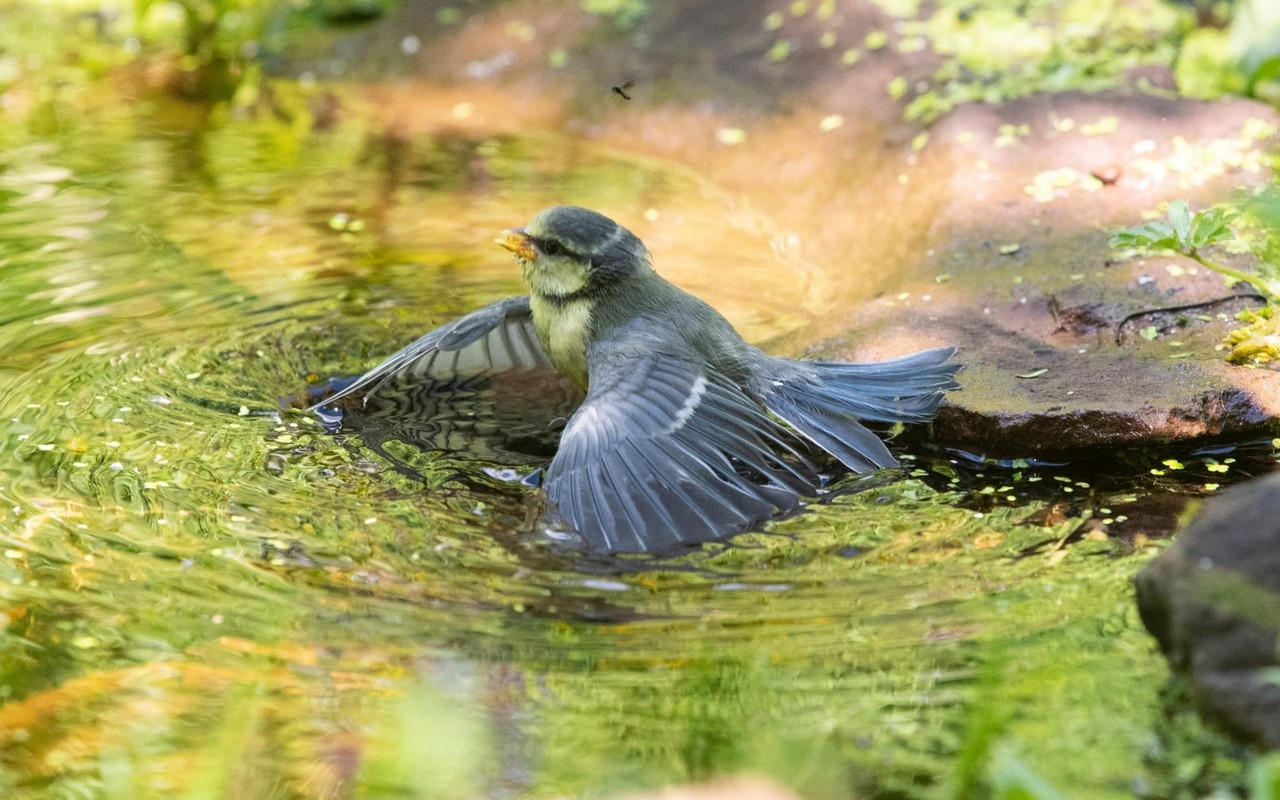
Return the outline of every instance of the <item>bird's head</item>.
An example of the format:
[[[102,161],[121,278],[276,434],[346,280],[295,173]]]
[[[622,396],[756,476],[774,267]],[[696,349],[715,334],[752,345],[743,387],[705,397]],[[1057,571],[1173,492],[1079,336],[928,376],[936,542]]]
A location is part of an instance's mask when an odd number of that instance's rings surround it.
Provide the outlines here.
[[[522,269],[523,278],[534,294],[545,298],[566,300],[598,296],[619,285],[627,278],[651,270],[649,253],[639,238],[609,218],[584,208],[573,206],[557,206],[540,211],[525,227],[506,230],[495,240],[514,254]]]

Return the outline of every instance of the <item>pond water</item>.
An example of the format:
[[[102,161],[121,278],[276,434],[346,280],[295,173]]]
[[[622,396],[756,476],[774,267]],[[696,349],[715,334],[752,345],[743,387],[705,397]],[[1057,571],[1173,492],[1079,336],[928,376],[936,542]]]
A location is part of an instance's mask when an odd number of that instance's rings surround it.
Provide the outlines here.
[[[1179,780],[1154,743],[1165,667],[1135,616],[1130,583],[1182,506],[1230,455],[1185,456],[1182,474],[1151,478],[1161,456],[1141,453],[1110,476],[1079,470],[986,465],[910,444],[906,468],[863,480],[838,476],[834,497],[768,529],[664,561],[585,559],[557,547],[532,524],[533,492],[508,478],[529,472],[536,457],[488,460],[387,445],[400,468],[353,434],[330,436],[300,407],[308,389],[362,370],[426,329],[520,289],[517,271],[491,237],[548,204],[571,201],[633,220],[665,273],[722,309],[756,342],[804,329],[805,281],[707,183],[683,170],[556,136],[400,135],[353,111],[329,131],[305,131],[280,118],[224,119],[149,96],[103,98],[74,117],[0,129],[0,698],[0,792],[5,798],[590,797],[743,771],[768,774],[813,798],[975,797],[997,753],[1083,798],[1125,797]]]

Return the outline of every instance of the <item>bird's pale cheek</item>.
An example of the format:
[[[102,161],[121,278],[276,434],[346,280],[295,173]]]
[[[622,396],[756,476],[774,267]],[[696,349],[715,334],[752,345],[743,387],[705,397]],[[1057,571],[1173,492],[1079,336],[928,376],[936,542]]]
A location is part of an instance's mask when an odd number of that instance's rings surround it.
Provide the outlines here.
[[[576,261],[564,258],[542,258],[527,271],[525,279],[535,292],[550,295],[568,295],[579,291],[587,285],[589,277],[587,270]]]

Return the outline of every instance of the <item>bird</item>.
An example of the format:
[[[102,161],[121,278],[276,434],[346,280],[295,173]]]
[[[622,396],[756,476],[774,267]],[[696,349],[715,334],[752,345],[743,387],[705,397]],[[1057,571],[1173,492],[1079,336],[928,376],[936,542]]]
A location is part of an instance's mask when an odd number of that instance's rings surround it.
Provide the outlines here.
[[[823,452],[859,474],[899,465],[880,437],[862,423],[920,423],[933,419],[946,392],[959,388],[954,347],[940,347],[885,361],[856,363],[775,357],[748,343],[718,311],[660,276],[642,239],[604,214],[566,204],[539,211],[526,226],[504,230],[495,241],[513,254],[529,293],[480,308],[419,337],[313,409],[356,395],[367,400],[391,380],[461,380],[518,371],[555,370],[583,399],[569,417],[541,481],[551,513],[577,532],[590,551],[612,553],[665,553],[748,530],[776,516],[796,512],[804,498],[820,494],[823,480],[814,461]]]

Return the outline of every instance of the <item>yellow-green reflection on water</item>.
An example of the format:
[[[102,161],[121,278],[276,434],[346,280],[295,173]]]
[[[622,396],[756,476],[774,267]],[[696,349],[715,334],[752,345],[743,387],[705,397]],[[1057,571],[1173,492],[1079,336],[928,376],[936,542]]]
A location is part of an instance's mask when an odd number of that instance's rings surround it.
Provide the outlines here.
[[[1130,609],[1129,578],[1141,565],[1114,542],[1085,540],[1050,557],[1013,557],[1048,534],[1019,524],[1033,508],[1014,503],[977,516],[950,493],[904,473],[751,535],[669,562],[588,563],[556,551],[527,524],[529,493],[454,455],[418,454],[415,476],[396,472],[355,438],[336,440],[287,402],[317,377],[356,373],[424,329],[518,289],[517,275],[490,237],[544,205],[570,201],[616,213],[653,245],[660,269],[722,307],[755,340],[803,325],[804,285],[760,238],[734,224],[722,200],[685,173],[552,136],[400,136],[353,119],[326,133],[299,133],[273,119],[202,124],[144,104],[134,110],[92,113],[52,136],[0,129],[0,605],[0,789],[5,797],[585,797],[738,771],[769,772],[813,797],[955,797],[984,776],[989,739],[1005,742],[1043,776],[1096,797],[1127,796],[1142,767],[1161,666]]]

